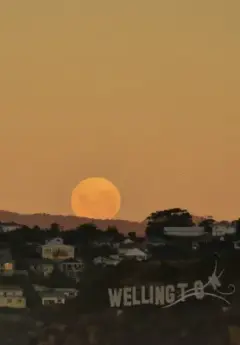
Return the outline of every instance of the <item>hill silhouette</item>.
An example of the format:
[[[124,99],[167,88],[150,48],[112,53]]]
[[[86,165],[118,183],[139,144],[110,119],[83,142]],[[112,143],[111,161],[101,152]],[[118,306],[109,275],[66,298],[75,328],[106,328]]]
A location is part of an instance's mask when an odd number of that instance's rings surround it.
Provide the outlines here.
[[[24,225],[31,227],[38,226],[41,228],[49,228],[52,223],[56,223],[61,226],[62,230],[66,230],[73,229],[80,225],[91,222],[94,222],[100,229],[105,230],[109,226],[113,226],[117,227],[119,231],[126,235],[129,232],[135,232],[139,235],[143,235],[145,230],[145,224],[142,222],[138,222],[123,220],[114,219],[112,220],[106,220],[83,218],[78,217],[70,215],[65,216],[61,215],[40,214],[21,214],[13,212],[8,211],[0,210],[0,222],[16,222],[17,224]]]
[[[73,229],[80,225],[91,222],[94,222],[100,229],[105,230],[109,226],[115,226],[121,233],[126,234],[130,232],[136,232],[137,235],[144,235],[145,230],[146,226],[146,221],[140,222],[124,220],[117,219],[107,220],[83,218],[78,217],[70,215],[65,216],[63,215],[54,215],[42,213],[32,214],[19,214],[19,213],[2,210],[0,210],[0,222],[16,222],[17,224],[24,225],[31,227],[38,226],[41,228],[49,228],[52,223],[56,223],[61,226],[62,230],[66,230]],[[202,217],[193,216],[193,219],[196,224],[204,218]]]

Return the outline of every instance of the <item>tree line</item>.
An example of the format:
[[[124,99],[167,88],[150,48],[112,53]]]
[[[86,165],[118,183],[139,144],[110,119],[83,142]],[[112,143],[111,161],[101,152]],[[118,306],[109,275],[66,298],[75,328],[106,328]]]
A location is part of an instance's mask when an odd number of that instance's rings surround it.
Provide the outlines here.
[[[76,228],[71,230],[66,231],[62,231],[60,225],[56,223],[52,223],[50,227],[46,229],[42,229],[38,226],[30,227],[24,225],[16,230],[8,232],[0,232],[0,242],[8,242],[15,243],[19,245],[29,243],[38,243],[42,244],[51,239],[57,237],[61,237],[66,244],[72,244],[80,242],[87,244],[93,241],[99,240],[103,240],[110,241],[108,240],[119,241],[124,239],[124,235],[120,233],[118,229],[114,226],[110,226],[104,230],[99,229],[94,223],[88,223],[80,225]],[[1,223],[0,228],[1,230]]]
[[[185,227],[192,226],[196,225],[194,221],[193,216],[187,209],[175,208],[171,208],[173,209],[168,209],[154,212],[150,214],[147,218],[147,224],[145,233],[149,237],[164,237],[164,227]],[[208,216],[203,218],[198,222],[198,226],[203,227],[207,233],[212,233],[213,227],[216,223],[227,226],[234,226],[236,229],[236,235],[234,236],[240,237],[240,218],[232,221],[228,221],[224,220],[220,221],[216,221],[212,216]]]
[[[66,231],[61,231],[60,224],[54,223],[47,229],[41,229],[38,225],[31,228],[25,225],[14,231],[3,233],[5,232],[0,232],[0,242],[8,242],[15,243],[19,245],[24,243],[31,242],[45,243],[45,241],[55,237],[62,237],[65,243],[70,244],[79,243],[88,244],[94,241],[101,240],[106,240],[106,242],[111,240],[117,242],[122,240],[127,236],[119,232],[121,231],[114,226],[110,226],[104,230],[99,229],[93,222],[89,223],[83,224],[74,229]],[[145,235],[148,237],[164,237],[164,227],[186,227],[195,225],[192,214],[186,209],[176,208],[169,209],[152,212],[146,219],[146,224]],[[197,225],[204,227],[206,232],[212,233],[213,225],[217,222],[213,217],[209,216],[201,220]],[[236,236],[240,238],[240,218],[230,222],[224,221],[219,222],[222,224],[236,226]],[[139,236],[134,232],[130,232],[126,235],[133,240],[137,240]],[[0,224],[0,230],[1,228],[1,222]]]

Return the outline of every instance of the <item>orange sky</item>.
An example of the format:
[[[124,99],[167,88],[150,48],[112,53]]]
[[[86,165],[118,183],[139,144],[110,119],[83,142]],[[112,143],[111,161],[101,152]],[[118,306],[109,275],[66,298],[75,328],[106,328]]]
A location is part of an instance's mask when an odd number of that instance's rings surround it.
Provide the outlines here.
[[[42,0],[0,1],[0,116],[1,124],[0,147],[1,162],[0,181],[0,209],[22,212],[71,213],[70,202],[71,191],[80,180],[89,176],[102,176],[108,178],[120,188],[123,200],[120,218],[142,220],[152,211],[173,206],[185,207],[197,215],[212,215],[218,218],[233,218],[240,215],[239,199],[240,191],[239,179],[240,165],[240,104],[239,99],[240,83],[240,24],[239,20],[240,2],[236,0],[162,0],[115,0]]]

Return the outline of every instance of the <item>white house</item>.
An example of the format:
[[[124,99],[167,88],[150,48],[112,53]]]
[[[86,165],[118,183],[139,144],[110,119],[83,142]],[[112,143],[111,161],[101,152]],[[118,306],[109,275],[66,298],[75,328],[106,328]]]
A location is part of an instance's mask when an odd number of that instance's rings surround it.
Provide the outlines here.
[[[119,260],[117,261],[121,260],[120,256],[117,254],[113,254],[108,257],[114,260]]]
[[[45,286],[39,285],[34,284],[33,287],[35,291],[39,293],[42,292],[59,292],[64,294],[66,298],[73,298],[77,297],[78,293],[78,290],[75,288],[50,288]]]
[[[143,261],[147,260],[148,256],[146,253],[138,248],[131,248],[127,250],[124,255],[125,258],[134,259],[138,261]]]
[[[1,285],[0,288],[0,296],[10,296],[21,297],[23,296],[23,292],[22,288],[19,287],[14,285]]]
[[[64,294],[64,296],[68,299],[76,298],[78,295],[78,290],[74,288],[55,288],[56,293],[57,292],[60,292]]]
[[[3,232],[9,232],[14,231],[22,227],[23,226],[14,222],[0,222],[0,231]]]
[[[236,250],[240,250],[240,240],[237,240],[233,242],[234,246],[235,251]]]
[[[101,265],[105,267],[106,266],[117,266],[121,261],[121,259],[119,258],[104,257],[98,256],[100,257],[97,257],[93,259],[93,263],[96,265]]]
[[[17,308],[26,308],[26,299],[23,294],[23,290],[20,287],[16,286],[6,286],[2,285],[1,287],[0,285],[0,307]]]
[[[128,238],[124,239],[125,240],[121,243],[124,245],[134,244],[134,241],[129,238]]]
[[[33,285],[33,287],[40,297],[43,305],[48,306],[46,305],[61,304],[65,304],[66,300],[69,299],[76,298],[78,294],[78,290],[74,288],[49,288],[45,286],[37,285]]]
[[[65,243],[64,242],[62,238],[60,237],[55,237],[57,238],[53,238],[51,239],[46,241],[45,244],[56,244],[60,245]]]
[[[166,246],[166,242],[162,239],[157,237],[150,237],[152,238],[148,238],[146,244],[147,246],[156,247],[162,247]]]
[[[231,225],[227,225],[215,224],[213,226],[212,232],[213,236],[220,237],[228,234],[231,235],[235,234],[236,230],[237,229],[233,226]]]
[[[50,291],[42,291],[38,293],[41,299],[42,303],[42,305],[47,306],[49,306],[57,304],[65,304],[66,298],[66,297],[62,292]]]
[[[164,234],[168,236],[175,237],[197,237],[205,235],[205,231],[204,227],[196,226],[191,226],[187,227],[164,227]]]
[[[75,247],[70,245],[65,245],[62,239],[60,238],[56,238],[49,241],[45,244],[41,246],[41,250],[42,258],[54,260],[64,260],[72,258],[74,258],[75,254]]]
[[[118,255],[122,256],[126,254],[125,253],[131,248],[125,247],[120,247],[117,249]]]

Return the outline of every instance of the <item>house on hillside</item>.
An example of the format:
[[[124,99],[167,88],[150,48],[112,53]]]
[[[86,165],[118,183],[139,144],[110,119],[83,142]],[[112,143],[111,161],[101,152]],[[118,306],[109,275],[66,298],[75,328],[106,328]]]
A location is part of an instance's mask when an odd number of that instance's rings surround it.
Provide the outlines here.
[[[117,249],[118,254],[120,255],[124,255],[129,249],[133,248],[137,248],[142,246],[142,243],[136,243],[132,240],[129,238],[125,238],[120,244],[118,248]]]
[[[21,228],[23,226],[14,222],[0,222],[0,232],[9,232],[14,231]]]
[[[116,266],[120,263],[122,259],[118,257],[104,257],[100,256],[93,259],[93,264],[97,266],[98,265],[102,266],[103,267],[112,266]]]
[[[215,237],[222,237],[226,235],[234,235],[236,232],[236,227],[232,226],[233,225],[221,224],[217,224],[217,223],[213,225],[212,231],[212,235]]]
[[[66,300],[76,298],[78,294],[78,290],[74,288],[49,288],[45,286],[33,285],[34,290],[36,291],[41,299],[42,305],[47,306],[49,306],[57,304],[65,304]]]
[[[26,299],[23,293],[23,289],[17,286],[7,286],[1,285],[0,288],[0,307],[2,307],[7,308],[5,307],[12,308],[26,308]]]
[[[162,247],[166,246],[166,241],[164,239],[157,237],[152,236],[148,238],[146,244],[147,247]]]
[[[68,276],[74,278],[76,278],[80,272],[81,274],[85,268],[85,264],[83,260],[77,259],[78,260],[72,259],[67,259],[63,261],[62,261],[58,264],[59,270],[64,273]]]
[[[95,239],[92,243],[92,246],[97,248],[102,247],[108,247],[115,248],[117,244],[116,243],[114,240],[113,236],[111,235],[106,234],[101,236],[96,240]]]
[[[240,250],[240,240],[235,240],[237,241],[233,241],[234,249],[236,250]]]
[[[36,292],[51,291],[55,291],[64,293],[64,295],[68,298],[73,298],[77,297],[78,293],[78,290],[75,288],[51,288],[44,286],[35,284],[33,287]]]
[[[57,304],[65,304],[66,299],[65,295],[61,292],[53,291],[42,291],[38,293],[41,299],[42,305],[47,306],[49,306]]]
[[[148,254],[138,248],[131,248],[127,250],[124,255],[124,258],[129,259],[133,259],[137,261],[146,261],[148,258]]]
[[[134,241],[129,238],[125,238],[122,242],[121,245],[133,245],[134,243]]]
[[[78,290],[74,288],[55,288],[55,291],[60,292],[62,292],[68,300],[69,299],[76,298],[78,295]]]
[[[204,227],[194,226],[191,226],[187,227],[164,227],[164,235],[172,237],[194,237],[199,238],[197,237],[201,236],[205,235],[205,231]]]
[[[60,238],[56,238],[46,242],[46,244],[42,245],[41,248],[41,252],[42,258],[54,260],[64,260],[72,258],[74,258],[75,254],[75,247],[70,245],[65,245],[62,239]]]
[[[37,274],[41,274],[47,277],[51,275],[54,269],[55,265],[54,261],[49,259],[40,258],[38,259],[30,259],[28,264],[29,264],[29,270]]]
[[[123,251],[130,248],[138,248],[142,250],[145,250],[147,246],[147,242],[145,238],[136,238],[136,240],[133,240],[129,238],[125,238],[124,240],[120,242],[118,247],[117,249],[121,251],[123,248]]]
[[[185,245],[189,245],[193,248],[191,249],[196,249],[199,247],[200,243],[205,243],[209,242],[212,238],[211,234],[205,232],[205,231],[204,227],[196,226],[190,226],[188,227],[165,227],[164,230],[164,234],[169,245],[170,244]]]
[[[12,275],[14,274],[15,266],[15,262],[12,257],[12,255],[10,249],[6,248],[2,249],[0,249],[0,275]]]

